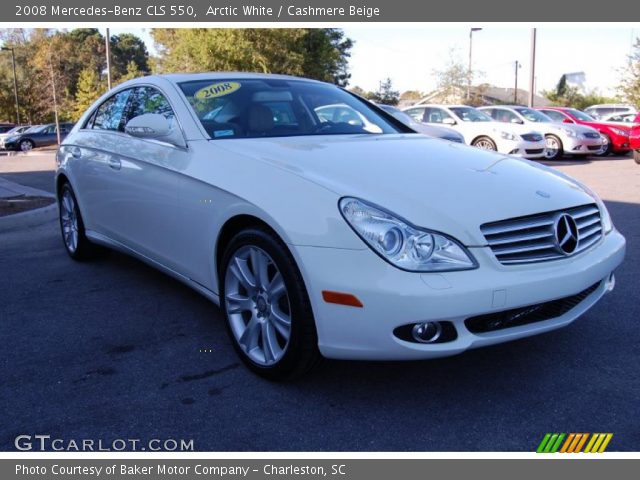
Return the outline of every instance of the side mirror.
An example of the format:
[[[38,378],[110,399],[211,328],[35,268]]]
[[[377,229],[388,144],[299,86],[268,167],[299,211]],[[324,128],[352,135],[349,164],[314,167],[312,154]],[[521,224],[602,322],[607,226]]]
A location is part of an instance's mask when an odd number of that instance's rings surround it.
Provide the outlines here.
[[[522,124],[525,123],[521,120],[517,118],[512,118],[511,121],[511,123],[518,124]]]
[[[563,121],[563,123],[567,123],[570,124],[575,123],[572,119],[568,118],[564,118]]]
[[[442,122],[443,124],[452,126],[455,125],[457,123],[453,118],[447,117],[442,120]]]
[[[128,121],[125,127],[125,132],[133,137],[145,139],[154,139],[166,142],[176,146],[185,147],[184,139],[180,131],[172,126],[171,122],[167,118],[160,114],[149,113],[137,116]]]

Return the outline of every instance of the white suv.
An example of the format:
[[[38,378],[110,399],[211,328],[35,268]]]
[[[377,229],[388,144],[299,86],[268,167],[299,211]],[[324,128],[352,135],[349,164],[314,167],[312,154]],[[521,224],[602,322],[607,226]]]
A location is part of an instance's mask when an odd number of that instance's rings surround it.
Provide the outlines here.
[[[637,113],[637,110],[634,106],[626,104],[601,104],[597,105],[593,105],[585,109],[584,111],[591,116],[599,120],[603,119],[603,117],[614,114],[630,114]]]
[[[506,125],[492,120],[489,116],[475,108],[462,105],[445,106],[441,105],[419,105],[407,109],[404,111],[417,121],[428,124],[443,124],[451,127],[463,135],[465,143],[482,149],[497,151],[501,153],[532,159],[545,157],[545,139],[543,134],[539,132],[519,124]]]
[[[506,106],[481,107],[480,110],[485,112],[496,121],[504,123],[524,125],[539,130],[545,135],[546,147],[545,157],[549,160],[559,160],[564,154],[581,155],[600,154],[606,146],[605,140],[598,131],[588,126],[573,124],[556,123],[549,117],[541,112],[523,106]]]

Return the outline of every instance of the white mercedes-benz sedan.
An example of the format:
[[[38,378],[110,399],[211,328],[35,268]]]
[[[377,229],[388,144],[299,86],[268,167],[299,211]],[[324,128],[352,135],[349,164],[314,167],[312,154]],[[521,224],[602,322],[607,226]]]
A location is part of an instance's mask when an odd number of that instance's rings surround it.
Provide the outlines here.
[[[89,260],[102,246],[127,252],[190,286],[221,306],[236,352],[251,369],[271,379],[291,378],[308,370],[319,358],[397,360],[433,358],[553,330],[574,321],[614,287],[614,271],[624,258],[625,240],[615,229],[603,202],[589,188],[554,170],[525,160],[419,135],[377,107],[331,84],[285,76],[235,73],[206,73],[144,77],[123,83],[100,98],[79,120],[58,151],[56,182],[63,242],[72,259]],[[358,114],[344,121],[319,114],[326,106],[344,105]]]

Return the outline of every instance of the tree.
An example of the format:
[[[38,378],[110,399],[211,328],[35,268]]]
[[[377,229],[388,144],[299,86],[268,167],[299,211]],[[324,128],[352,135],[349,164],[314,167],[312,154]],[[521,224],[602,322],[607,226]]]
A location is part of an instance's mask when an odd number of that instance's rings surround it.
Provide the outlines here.
[[[132,34],[126,33],[110,37],[110,44],[112,60],[111,64],[112,72],[115,78],[125,76],[131,68],[130,63],[135,64],[135,69],[140,75],[149,72],[149,56],[146,45],[140,38]]]
[[[423,92],[415,90],[410,90],[403,92],[400,96],[400,101],[414,101],[420,100],[426,96]]]
[[[126,70],[124,74],[116,78],[116,84],[119,84],[129,80],[137,78],[144,74],[139,70],[138,65],[133,59],[126,65]]]
[[[241,71],[288,74],[309,77],[344,85],[348,82],[347,64],[352,41],[345,38],[341,30],[333,29],[304,29],[300,28],[286,29],[251,28],[237,29],[201,29],[153,29],[151,33],[159,52],[154,67],[161,72],[184,71],[188,72],[205,71]]]
[[[621,82],[618,87],[618,91],[625,101],[637,106],[640,106],[640,38],[637,38],[635,43],[633,52],[629,57],[629,62],[626,68],[623,69]]]
[[[104,92],[104,85],[100,83],[100,79],[93,68],[86,68],[79,74],[77,89],[75,96],[75,101],[74,110],[71,119],[76,122],[82,115]]]
[[[457,98],[461,92],[466,91],[468,83],[473,83],[474,72],[470,72],[460,59],[456,51],[451,49],[448,60],[444,67],[440,70],[434,68],[433,75],[435,76],[437,88],[442,91],[443,97]]]
[[[562,75],[557,84],[554,90],[544,91],[541,93],[555,105],[560,106],[570,107],[582,110],[591,105],[603,103],[611,103],[616,101],[615,98],[604,96],[594,91],[583,93],[575,86],[569,85],[566,80],[566,76]]]
[[[399,101],[400,96],[399,91],[393,90],[392,82],[390,78],[387,79],[379,83],[379,88],[373,94],[371,98],[375,102],[387,105],[397,105]]]

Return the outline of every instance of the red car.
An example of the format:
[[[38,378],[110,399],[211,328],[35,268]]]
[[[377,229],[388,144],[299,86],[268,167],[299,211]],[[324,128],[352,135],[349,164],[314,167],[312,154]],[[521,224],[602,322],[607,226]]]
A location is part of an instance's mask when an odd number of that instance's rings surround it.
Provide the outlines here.
[[[634,151],[634,159],[636,163],[640,164],[640,125],[636,125],[631,129],[630,138],[630,146]],[[635,120],[640,120],[638,118]]]
[[[605,156],[612,152],[618,154],[626,154],[631,150],[629,137],[631,128],[626,126],[619,125],[615,125],[605,122],[601,122],[596,120],[587,114],[577,109],[562,107],[542,107],[544,108],[536,108],[557,122],[574,123],[589,126],[599,131],[608,141],[607,149],[600,155]]]

